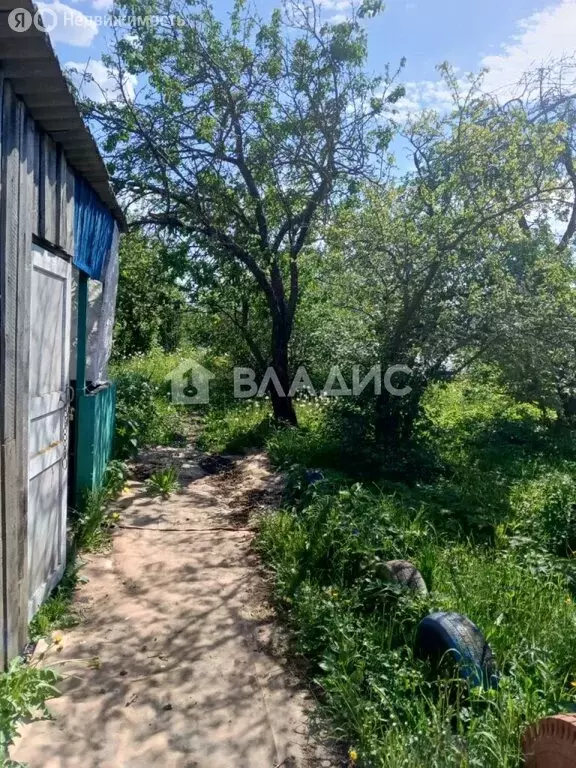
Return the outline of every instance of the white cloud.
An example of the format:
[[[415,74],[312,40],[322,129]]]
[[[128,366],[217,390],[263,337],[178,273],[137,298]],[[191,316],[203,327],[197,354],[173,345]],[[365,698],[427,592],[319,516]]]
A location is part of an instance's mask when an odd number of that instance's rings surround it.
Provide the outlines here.
[[[558,2],[518,22],[518,32],[501,45],[499,53],[484,56],[480,59],[477,69],[487,68],[489,71],[484,82],[484,89],[497,93],[504,98],[508,98],[515,91],[514,87],[521,79],[523,74],[539,64],[566,54],[576,54],[576,0],[559,0]],[[449,90],[441,80],[426,80],[406,83],[406,96],[395,105],[398,111],[397,120],[413,116],[426,109],[435,109],[442,111],[449,109],[452,103]]]
[[[98,102],[122,100],[117,74],[110,70],[100,60],[92,59],[87,62],[67,62],[66,67],[74,83],[79,90],[82,96]],[[124,81],[123,88],[127,98],[134,99],[137,78],[133,75],[126,75]]]
[[[326,18],[326,21],[331,24],[336,24],[341,23],[349,19],[351,14],[350,12],[355,4],[355,0],[316,0],[316,5],[321,8],[323,12],[327,12],[332,14]]]
[[[505,89],[517,83],[525,72],[546,61],[576,52],[576,0],[562,0],[518,22],[519,32],[502,45],[500,54],[483,56],[480,65],[490,70],[486,80],[486,85],[490,90]]]
[[[87,47],[91,45],[98,33],[99,29],[95,21],[86,16],[80,11],[57,0],[51,3],[41,2],[36,3],[42,15],[43,21],[53,43],[63,43],[74,46]]]
[[[330,17],[326,20],[331,24],[338,24],[346,21],[350,18],[347,14],[343,13],[338,13]]]
[[[419,81],[403,83],[407,94],[392,106],[395,111],[395,119],[401,122],[410,117],[415,117],[420,113],[427,110],[447,111],[453,104],[451,92],[444,81],[433,81]]]
[[[114,0],[93,0],[92,5],[94,9],[99,10],[110,10],[114,4]]]
[[[326,10],[337,11],[339,12],[349,10],[354,4],[353,0],[320,0],[316,4]]]

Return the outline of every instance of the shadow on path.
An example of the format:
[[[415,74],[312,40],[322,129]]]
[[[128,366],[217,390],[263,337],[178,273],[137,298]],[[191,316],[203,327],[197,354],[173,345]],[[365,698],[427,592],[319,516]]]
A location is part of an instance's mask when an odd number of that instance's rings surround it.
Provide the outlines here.
[[[120,499],[121,519],[110,553],[90,556],[82,573],[89,579],[77,592],[76,601],[85,619],[81,625],[64,634],[64,647],[57,659],[65,678],[61,685],[62,696],[49,703],[55,720],[27,724],[10,756],[35,768],[270,768],[338,765],[324,748],[314,744],[309,732],[310,695],[291,671],[271,651],[278,630],[266,598],[267,588],[251,545],[256,517],[281,494],[282,479],[271,472],[263,455],[253,455],[225,462],[214,475],[201,468],[201,456],[192,450],[160,449],[141,456],[129,491]],[[183,484],[182,490],[163,501],[146,496],[141,479],[167,461],[177,464]]]

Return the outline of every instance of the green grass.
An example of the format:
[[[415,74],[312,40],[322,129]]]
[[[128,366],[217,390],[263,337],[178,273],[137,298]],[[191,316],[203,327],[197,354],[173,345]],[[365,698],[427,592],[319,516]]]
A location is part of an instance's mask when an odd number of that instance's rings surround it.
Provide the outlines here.
[[[268,398],[237,401],[220,407],[210,408],[205,417],[202,433],[199,439],[199,446],[204,450],[219,453],[225,452],[238,453],[253,449],[266,449],[275,465],[287,468],[298,464],[308,466],[334,464],[336,468],[345,462],[345,457],[340,454],[337,434],[327,435],[325,416],[326,403],[321,400],[302,400],[296,403],[299,428],[276,428]]]
[[[115,445],[114,449],[116,457],[122,459],[135,455],[140,449],[147,446],[170,445],[180,438],[186,430],[187,420],[187,409],[172,403],[170,393],[170,385],[166,378],[182,361],[188,359],[192,353],[188,351],[168,355],[159,350],[154,350],[146,355],[137,355],[127,360],[117,361],[111,366],[111,377],[116,382],[117,392]]]
[[[161,496],[166,498],[176,491],[180,489],[180,483],[178,479],[178,470],[174,467],[167,467],[153,473],[146,483],[146,491],[151,496]]]
[[[264,400],[252,400],[248,401],[239,401],[232,406],[210,408],[205,417],[202,432],[197,443],[202,450],[218,453],[240,453],[253,448],[263,448],[275,430],[268,401]]]
[[[568,684],[576,678],[576,613],[562,564],[549,556],[490,547],[437,535],[422,512],[405,505],[399,499],[356,486],[335,494],[319,494],[297,512],[280,512],[264,521],[258,546],[275,573],[276,593],[280,606],[292,628],[297,652],[307,659],[323,693],[323,705],[338,735],[360,753],[362,766],[517,766],[521,731],[527,722],[576,704],[575,689]],[[493,648],[504,676],[498,692],[473,691],[473,701],[466,706],[457,704],[428,677],[426,668],[411,656],[417,622],[431,610],[451,610],[466,614],[483,630]],[[377,576],[377,563],[395,558],[410,559],[421,569],[433,591],[427,600],[393,596]]]
[[[576,479],[575,442],[533,406],[519,404],[490,377],[481,381],[463,380],[429,390],[413,447],[388,473],[385,466],[377,482],[358,483],[342,474],[342,449],[333,441],[337,428],[328,407],[320,406],[311,422],[296,430],[275,431],[265,440],[274,463],[290,469],[291,506],[264,519],[257,544],[273,573],[279,609],[292,630],[295,652],[307,661],[310,675],[317,683],[324,712],[336,736],[358,755],[358,765],[382,768],[519,767],[521,736],[527,725],[548,714],[576,710],[576,668],[575,547]],[[472,690],[464,696],[454,695],[455,685],[435,679],[427,665],[412,656],[417,622],[433,609],[464,613],[481,628],[494,650],[502,677],[497,691]],[[420,568],[432,593],[425,599],[393,594],[378,576],[378,564],[388,559],[409,559]],[[340,474],[327,472],[328,480],[312,490],[299,480],[305,467],[340,468]],[[353,475],[357,466],[350,455]]]
[[[233,378],[229,363],[225,358],[211,354],[206,350],[186,348],[172,354],[166,354],[160,349],[154,349],[145,355],[136,355],[128,359],[116,360],[111,367],[111,377],[116,381],[117,395],[115,454],[118,459],[135,455],[142,447],[168,445],[183,441],[185,437],[191,413],[204,414],[209,410],[203,405],[191,407],[174,404],[171,399],[171,386],[166,377],[185,360],[193,360],[206,368],[213,376],[210,385],[210,422],[216,424],[215,413],[227,413],[236,403],[233,398]],[[218,438],[224,433],[216,426],[209,430],[211,441],[219,445]],[[232,419],[229,419],[228,430],[232,439]]]
[[[50,716],[45,704],[46,699],[59,695],[54,686],[58,679],[57,675],[52,669],[40,668],[34,664],[24,664],[20,658],[15,658],[6,672],[0,674],[0,766],[16,765],[8,760],[7,753],[8,748],[19,734],[19,724],[24,720]]]
[[[196,356],[194,350],[185,349],[171,354],[165,352],[158,347],[146,354],[138,354],[126,359],[114,361],[111,366],[111,373],[113,377],[121,374],[130,373],[144,378],[160,388],[166,385],[166,377],[185,360]]]
[[[254,448],[267,450],[274,465],[288,472],[286,507],[264,519],[256,544],[274,575],[275,595],[280,612],[291,629],[295,652],[305,661],[332,731],[354,755],[362,768],[518,768],[522,730],[543,715],[576,709],[576,568],[576,440],[535,407],[516,402],[489,372],[428,390],[413,444],[394,456],[374,446],[369,413],[361,404],[333,403],[321,398],[298,401],[299,428],[278,428],[272,420],[268,400],[232,402],[221,374],[217,398],[205,414],[201,448],[215,452],[241,452]],[[417,623],[431,610],[450,610],[465,614],[481,628],[493,648],[502,675],[498,691],[475,689],[455,694],[461,683],[436,679],[426,664],[412,656]],[[120,396],[120,429],[139,446],[173,441],[188,414],[169,403],[164,377],[181,359],[155,353],[116,365]],[[379,564],[388,559],[410,559],[422,571],[431,592],[425,599],[396,593],[379,579]],[[97,494],[87,503],[82,520],[83,546],[99,548],[106,539],[108,503]],[[37,633],[65,626],[67,593],[64,587],[39,613]],[[326,480],[308,488],[305,469],[321,468]],[[170,476],[159,478],[155,491],[173,487]],[[112,469],[109,482],[123,484],[121,473]],[[222,374],[224,361],[213,361]]]
[[[81,618],[73,606],[73,595],[80,578],[79,574],[81,570],[83,563],[76,561],[70,562],[60,583],[51,595],[40,607],[32,619],[29,626],[29,638],[33,642],[49,635],[52,631],[70,628],[77,625]]]

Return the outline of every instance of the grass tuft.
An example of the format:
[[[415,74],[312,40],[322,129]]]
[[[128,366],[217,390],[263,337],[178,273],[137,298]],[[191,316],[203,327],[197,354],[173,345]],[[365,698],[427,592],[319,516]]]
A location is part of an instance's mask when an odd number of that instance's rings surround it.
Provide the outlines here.
[[[146,483],[146,491],[151,496],[161,496],[166,498],[176,491],[180,489],[180,483],[178,479],[178,472],[176,468],[171,466],[158,470],[152,474]]]

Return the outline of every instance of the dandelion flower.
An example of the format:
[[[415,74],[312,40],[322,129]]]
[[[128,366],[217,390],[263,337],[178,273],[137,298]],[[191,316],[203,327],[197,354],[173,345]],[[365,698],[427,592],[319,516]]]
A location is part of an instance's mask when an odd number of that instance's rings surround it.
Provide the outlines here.
[[[63,634],[61,631],[57,630],[52,633],[52,641],[57,645],[61,645],[63,642]]]
[[[358,754],[356,750],[352,749],[350,749],[348,753],[349,758],[352,763],[356,763],[358,759]]]
[[[575,681],[571,681],[570,685],[572,686],[570,687],[576,688],[576,679]]]

